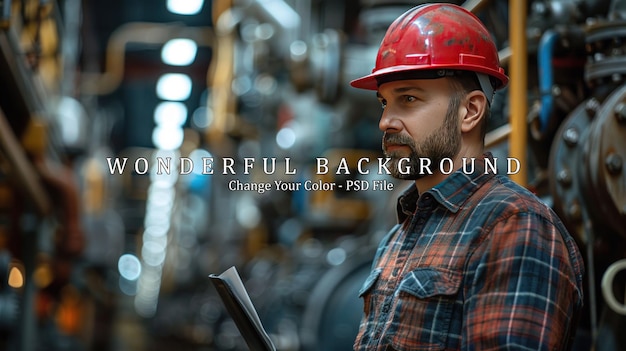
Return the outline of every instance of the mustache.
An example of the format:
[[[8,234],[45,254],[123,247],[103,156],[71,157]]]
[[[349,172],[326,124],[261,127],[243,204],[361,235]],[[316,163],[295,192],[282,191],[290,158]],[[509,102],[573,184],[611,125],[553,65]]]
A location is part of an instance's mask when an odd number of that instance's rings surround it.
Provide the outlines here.
[[[414,149],[414,143],[413,139],[406,135],[397,133],[389,133],[385,132],[383,136],[383,149],[386,149],[386,146],[390,144],[402,145],[406,145],[410,147],[412,149]]]

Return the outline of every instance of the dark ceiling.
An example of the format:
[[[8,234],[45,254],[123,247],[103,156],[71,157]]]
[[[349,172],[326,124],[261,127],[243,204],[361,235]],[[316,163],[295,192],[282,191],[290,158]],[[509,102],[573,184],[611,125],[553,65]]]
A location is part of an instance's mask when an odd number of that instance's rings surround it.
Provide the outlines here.
[[[197,15],[179,15],[169,12],[166,6],[166,0],[157,1],[153,0],[93,0],[91,1],[83,1],[84,16],[82,26],[84,40],[83,45],[83,59],[102,58],[111,33],[124,24],[131,22],[170,23],[182,23],[187,26],[212,26],[212,0],[206,0],[202,9]]]
[[[104,141],[117,152],[127,147],[152,147],[153,112],[159,100],[155,93],[156,82],[161,74],[168,73],[185,73],[191,77],[193,84],[191,97],[185,102],[190,113],[203,104],[202,97],[206,95],[206,80],[211,58],[211,50],[207,47],[199,47],[195,61],[190,66],[178,67],[169,66],[160,61],[161,46],[152,44],[132,43],[125,46],[124,61],[124,78],[118,88],[110,94],[100,95],[97,100],[99,112],[107,111],[108,118],[113,118],[112,132],[106,136]],[[83,12],[79,66],[82,71],[105,70],[107,45],[113,33],[123,25],[140,22],[145,23],[174,24],[191,27],[212,27],[212,4],[210,0],[205,2],[201,11],[194,15],[179,15],[169,12],[166,6],[166,0],[94,0],[83,2]]]

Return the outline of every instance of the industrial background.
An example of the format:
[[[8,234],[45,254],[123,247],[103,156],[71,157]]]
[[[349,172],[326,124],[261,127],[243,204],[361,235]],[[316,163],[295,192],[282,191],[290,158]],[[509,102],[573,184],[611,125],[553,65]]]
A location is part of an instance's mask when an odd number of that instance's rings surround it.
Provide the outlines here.
[[[236,265],[268,332],[280,351],[350,351],[362,311],[357,292],[368,272],[376,243],[395,220],[395,198],[405,185],[392,179],[395,191],[228,191],[228,182],[235,178],[248,182],[282,180],[281,160],[289,159],[301,178],[326,181],[367,180],[375,175],[317,175],[313,169],[315,157],[358,159],[380,157],[379,105],[373,93],[349,88],[348,81],[370,72],[385,29],[398,15],[421,1],[377,0],[0,0],[0,350],[47,350],[247,350],[207,276]],[[626,1],[594,0],[456,1],[478,15],[492,33],[512,83],[495,97],[486,146],[498,157],[518,157],[523,169],[511,178],[535,192],[558,213],[576,239],[586,259],[586,306],[577,337],[576,350],[626,351],[626,81]],[[131,170],[137,159],[158,157],[216,158],[216,174],[137,172]],[[258,165],[248,174],[220,174],[219,159],[232,156],[239,166],[244,158],[277,157],[276,174],[267,176]],[[111,171],[107,158],[128,158],[127,169],[120,174]]]

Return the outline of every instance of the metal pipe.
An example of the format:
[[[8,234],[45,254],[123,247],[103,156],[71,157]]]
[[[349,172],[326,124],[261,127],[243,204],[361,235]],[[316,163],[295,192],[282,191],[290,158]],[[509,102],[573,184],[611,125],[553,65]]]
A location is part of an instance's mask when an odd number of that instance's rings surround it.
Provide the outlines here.
[[[539,44],[538,51],[539,85],[541,100],[541,108],[539,113],[540,129],[541,133],[545,133],[547,128],[550,117],[552,113],[554,103],[554,99],[552,95],[552,87],[554,83],[554,76],[552,66],[552,62],[555,46],[560,38],[560,34],[556,30],[549,29],[543,34]]]
[[[500,64],[503,66],[508,64],[512,55],[511,49],[510,47],[506,47],[502,49],[498,52],[498,53]]]
[[[278,31],[279,50],[282,55],[288,54],[291,43],[298,39],[302,21],[301,16],[288,4],[283,0],[256,0],[252,2],[251,10],[251,15],[257,16],[264,21],[270,21]]]
[[[507,141],[510,135],[511,131],[511,127],[508,123],[501,126],[487,133],[485,137],[485,149],[489,149],[503,142]]]
[[[103,95],[111,93],[119,86],[122,81],[124,73],[124,65],[126,45],[130,43],[155,44],[164,44],[171,39],[184,38],[195,40],[197,46],[214,47],[214,35],[213,28],[209,27],[188,27],[184,25],[176,24],[168,24],[137,22],[132,22],[121,26],[113,32],[107,44],[105,70],[103,73],[83,73],[84,78],[81,85],[82,90],[87,94]]]
[[[512,54],[510,62],[510,84],[509,91],[511,132],[509,150],[510,157],[516,158],[520,163],[521,167],[518,173],[511,175],[511,179],[521,185],[526,186],[528,181],[527,174],[527,159],[526,155],[527,149],[527,91],[527,45],[526,30],[527,0],[518,0],[516,1],[509,1],[509,29]]]
[[[33,201],[40,215],[48,215],[52,210],[52,204],[47,192],[37,176],[36,168],[29,160],[19,141],[13,132],[2,110],[0,108],[0,154],[12,165],[14,173],[17,179],[23,186],[29,196]]]
[[[462,5],[464,8],[474,13],[480,12],[484,7],[488,5],[491,0],[466,0]]]
[[[236,100],[232,95],[232,90],[231,86],[234,75],[235,51],[235,37],[236,25],[240,22],[241,18],[232,10],[230,1],[222,2],[215,2],[213,10],[217,41],[217,54],[212,59],[208,74],[209,85],[211,88],[211,101],[213,113],[213,121],[206,131],[207,140],[217,149],[224,146],[223,140],[225,135],[232,127],[235,123]]]
[[[83,24],[81,15],[83,11],[82,4],[82,0],[65,0],[63,6],[64,29],[62,40],[63,66],[63,78],[61,89],[62,95],[69,96],[73,96],[73,91],[75,83],[76,69],[79,54],[80,40],[80,31]]]
[[[601,283],[602,292],[605,300],[609,308],[611,308],[614,312],[626,317],[626,304],[620,303],[613,292],[613,284],[616,276],[619,271],[626,270],[626,259],[622,259],[615,262],[608,267],[604,273]]]

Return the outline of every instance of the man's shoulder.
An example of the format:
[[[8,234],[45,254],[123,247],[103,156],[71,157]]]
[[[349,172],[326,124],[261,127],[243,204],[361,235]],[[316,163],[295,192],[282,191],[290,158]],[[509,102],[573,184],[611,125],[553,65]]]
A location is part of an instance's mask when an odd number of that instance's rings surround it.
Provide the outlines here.
[[[504,215],[508,214],[511,215],[517,213],[530,213],[539,215],[548,219],[553,219],[555,215],[546,202],[526,188],[516,183],[506,176],[500,175],[496,175],[473,194],[474,200],[469,202],[469,206],[476,206],[481,207],[485,206],[495,208]]]
[[[580,287],[582,283],[582,274],[584,270],[582,257],[576,242],[558,216],[548,204],[529,190],[504,176],[497,176],[491,181],[495,182],[486,193],[485,200],[495,204],[499,208],[494,211],[500,214],[491,224],[492,229],[498,223],[498,219],[505,221],[511,218],[516,218],[525,221],[520,230],[535,229],[539,236],[520,236],[513,232],[520,242],[524,242],[523,238],[532,239],[533,246],[537,246],[538,240],[546,240],[545,242],[559,241],[562,245],[554,246],[555,250],[559,247],[568,252],[569,259],[576,277],[571,280]],[[505,234],[496,237],[506,240]],[[536,224],[531,226],[529,220]],[[545,247],[553,247],[549,245]]]

